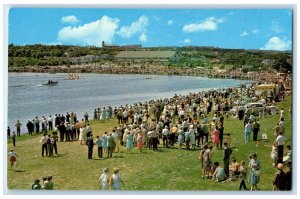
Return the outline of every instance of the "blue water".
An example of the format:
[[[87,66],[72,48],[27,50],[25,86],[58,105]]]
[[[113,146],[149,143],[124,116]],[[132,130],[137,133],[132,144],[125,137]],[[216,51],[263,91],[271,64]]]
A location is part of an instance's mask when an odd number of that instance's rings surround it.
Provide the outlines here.
[[[177,94],[187,94],[191,92],[196,92],[209,89],[230,87],[239,85],[245,83],[245,81],[228,79],[211,79],[199,77],[183,76],[149,76],[152,78],[147,80],[146,75],[125,75],[103,74],[80,74],[80,80],[66,80],[66,74],[59,73],[55,74],[42,73],[8,73],[8,125],[15,131],[14,125],[18,119],[23,125],[21,133],[27,131],[25,127],[28,119],[32,119],[37,116],[40,118],[44,115],[46,118],[57,113],[64,114],[67,112],[75,112],[80,120],[86,111],[92,119],[93,113],[94,108],[111,106],[113,107],[128,104],[132,104],[135,102],[142,102],[153,99],[164,98],[169,98]],[[55,86],[44,86],[43,83],[47,83],[48,79],[60,82]]]

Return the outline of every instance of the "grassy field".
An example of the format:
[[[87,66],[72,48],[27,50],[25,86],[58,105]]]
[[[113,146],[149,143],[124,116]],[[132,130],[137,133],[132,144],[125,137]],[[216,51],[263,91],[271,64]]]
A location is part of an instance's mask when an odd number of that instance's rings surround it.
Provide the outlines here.
[[[104,158],[100,159],[97,156],[96,147],[94,147],[93,159],[88,161],[87,154],[87,146],[80,145],[78,141],[70,142],[58,142],[58,151],[59,155],[54,157],[41,157],[41,145],[39,141],[42,135],[33,136],[24,135],[17,139],[15,151],[21,158],[18,162],[18,166],[11,169],[7,162],[7,181],[8,189],[17,190],[29,190],[35,178],[41,178],[42,176],[53,175],[54,189],[59,190],[100,190],[98,179],[104,167],[108,167],[111,171],[114,166],[119,167],[125,184],[121,190],[163,190],[218,191],[233,191],[238,190],[239,181],[235,181],[224,183],[215,182],[209,179],[201,179],[201,165],[198,159],[200,150],[191,151],[178,150],[176,144],[174,148],[159,148],[159,152],[155,152],[144,148],[143,153],[137,154],[137,148],[128,153],[125,148],[121,149],[120,158],[116,152],[113,158],[108,159]],[[233,151],[232,156],[236,157],[238,161],[244,160],[248,163],[247,157],[251,153],[257,152],[258,158],[261,162],[262,172],[261,180],[257,187],[261,190],[268,191],[272,191],[272,179],[276,169],[272,167],[272,162],[270,158],[271,147],[272,143],[275,138],[273,134],[275,125],[279,118],[279,114],[259,119],[262,131],[266,131],[270,142],[259,142],[257,148],[255,142],[244,143],[243,128],[243,122],[233,118],[224,119],[225,133],[231,133]],[[288,112],[290,106],[292,102],[291,95],[283,101],[277,104],[278,109],[284,108],[285,114],[285,118],[286,136],[288,140],[286,144],[292,144],[292,125],[291,118]],[[117,123],[116,119],[112,119],[105,122],[93,121],[91,124],[94,136],[100,135],[105,131],[110,131]],[[212,161],[218,161],[222,163],[223,150],[216,150]],[[7,148],[9,150],[13,146],[9,140]],[[246,184],[250,189],[250,184]],[[258,137],[261,138],[261,132]]]

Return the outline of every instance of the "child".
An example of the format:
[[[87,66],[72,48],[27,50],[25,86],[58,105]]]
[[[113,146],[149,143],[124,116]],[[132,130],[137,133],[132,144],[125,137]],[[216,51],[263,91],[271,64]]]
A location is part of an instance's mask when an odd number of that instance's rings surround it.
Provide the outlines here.
[[[227,135],[226,133],[226,139],[225,137],[227,144],[228,145],[226,146],[231,147],[231,137],[229,132]]]
[[[16,157],[18,157],[17,154],[15,154],[13,149],[11,149],[9,153],[9,158],[11,165],[11,169],[13,165],[16,165],[17,167],[16,160],[17,160]]]
[[[240,191],[243,186],[244,190],[247,190],[245,182],[247,171],[245,164],[245,161],[241,161],[241,164],[239,168],[240,175],[241,181],[239,187],[239,189]]]
[[[273,142],[272,149],[270,155],[271,160],[272,158],[272,164],[274,168],[277,162],[277,150],[278,152],[277,146],[277,142]]]

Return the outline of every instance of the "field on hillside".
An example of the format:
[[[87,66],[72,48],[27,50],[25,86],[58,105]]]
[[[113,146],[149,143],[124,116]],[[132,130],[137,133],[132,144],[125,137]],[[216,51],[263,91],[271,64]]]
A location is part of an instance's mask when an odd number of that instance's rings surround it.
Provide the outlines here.
[[[107,158],[98,159],[96,148],[94,146],[93,159],[89,160],[87,157],[87,146],[81,145],[78,141],[70,142],[58,142],[58,156],[50,157],[42,157],[40,141],[42,134],[34,136],[24,135],[17,139],[15,151],[21,158],[17,161],[18,165],[11,170],[7,162],[7,183],[8,189],[15,190],[29,190],[34,180],[43,176],[53,175],[54,190],[100,190],[98,179],[101,174],[104,167],[108,167],[112,171],[113,167],[118,167],[125,183],[121,190],[157,191],[161,190],[172,191],[179,190],[186,191],[233,191],[238,190],[239,180],[230,182],[222,183],[215,182],[210,179],[202,179],[201,174],[201,166],[199,158],[198,160],[200,150],[190,151],[177,149],[177,144],[172,148],[163,148],[159,145],[159,153],[145,148],[142,153],[138,153],[137,148],[128,153],[124,147],[118,157],[118,153],[114,153],[113,158],[105,159]],[[261,190],[268,191],[272,191],[272,180],[276,169],[272,167],[272,162],[270,158],[271,146],[274,139],[274,127],[280,116],[278,114],[273,116],[268,116],[265,118],[259,118],[261,126],[261,132],[266,131],[268,135],[269,141],[265,142],[260,141],[257,143],[252,141],[248,143],[244,143],[243,122],[231,117],[225,120],[224,126],[225,128],[224,133],[230,133],[232,137],[232,144],[233,151],[232,156],[236,157],[238,161],[245,160],[248,165],[247,157],[251,153],[257,152],[258,158],[261,162],[262,173],[261,180],[257,187]],[[278,110],[284,107],[285,117],[285,125],[287,142],[285,146],[292,143],[292,120],[289,114],[289,107],[293,101],[290,95],[284,102],[277,103]],[[91,124],[94,136],[100,135],[105,131],[111,131],[113,127],[117,125],[117,120],[114,118],[105,122],[93,121]],[[212,161],[218,161],[222,163],[223,150],[215,150]],[[7,150],[13,146],[9,140]],[[259,141],[261,138],[261,133],[259,133]],[[246,182],[249,189],[250,184]],[[208,115],[210,120],[212,115]]]

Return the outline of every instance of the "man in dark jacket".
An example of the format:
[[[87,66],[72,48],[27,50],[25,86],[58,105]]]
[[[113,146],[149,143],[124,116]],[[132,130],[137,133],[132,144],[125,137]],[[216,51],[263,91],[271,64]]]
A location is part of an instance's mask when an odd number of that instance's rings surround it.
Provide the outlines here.
[[[33,121],[32,123],[29,119],[26,125],[29,135],[33,135],[32,134],[34,130],[34,126]]]
[[[223,157],[224,169],[225,174],[228,178],[229,174],[229,168],[230,156],[232,152],[232,149],[228,147],[227,142],[225,142],[224,145],[224,153]]]
[[[87,138],[88,153],[88,159],[92,159],[93,147],[94,146],[93,137],[92,138],[93,134],[89,134],[91,135]]]

